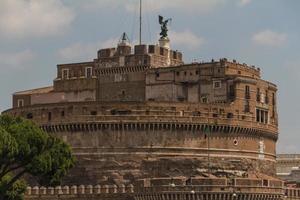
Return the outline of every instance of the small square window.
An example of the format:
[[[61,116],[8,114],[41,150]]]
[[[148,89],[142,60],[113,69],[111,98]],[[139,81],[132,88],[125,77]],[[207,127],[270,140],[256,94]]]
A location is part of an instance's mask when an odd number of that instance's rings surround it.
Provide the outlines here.
[[[157,70],[155,73],[156,78],[160,77],[160,74]]]
[[[176,74],[178,77],[180,74],[180,72],[177,71]]]
[[[69,79],[69,69],[62,69],[62,79]]]
[[[155,46],[151,45],[149,47],[149,53],[154,53],[154,47]]]
[[[218,89],[221,88],[221,81],[213,81],[213,87],[214,89]]]
[[[24,105],[24,100],[22,99],[18,99],[17,102],[17,106],[19,107],[23,107]]]
[[[201,100],[202,103],[208,103],[208,101],[207,97],[202,97]]]
[[[92,71],[92,67],[86,67],[85,70],[85,77],[87,78],[91,78],[93,74]]]

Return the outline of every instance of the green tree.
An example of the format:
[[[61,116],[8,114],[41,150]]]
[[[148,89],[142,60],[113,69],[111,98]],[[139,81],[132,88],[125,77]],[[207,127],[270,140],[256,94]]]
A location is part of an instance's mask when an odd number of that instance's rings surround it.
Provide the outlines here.
[[[21,180],[22,176],[25,174],[29,174],[35,177],[39,184],[47,186],[50,185],[52,186],[60,184],[61,179],[74,164],[75,160],[71,153],[71,147],[58,138],[49,135],[43,131],[32,122],[21,118],[14,118],[7,115],[1,115],[0,118],[0,199],[17,200],[21,200],[26,186],[25,182]]]

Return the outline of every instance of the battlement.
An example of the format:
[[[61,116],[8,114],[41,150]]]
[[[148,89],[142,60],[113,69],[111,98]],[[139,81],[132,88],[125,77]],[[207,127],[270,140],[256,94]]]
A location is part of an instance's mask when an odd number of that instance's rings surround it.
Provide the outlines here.
[[[26,191],[26,195],[28,196],[32,196],[53,195],[67,195],[86,194],[90,194],[88,195],[97,194],[103,194],[130,193],[134,193],[134,187],[132,184],[126,185],[126,186],[123,184],[119,185],[98,185],[92,186],[94,185],[90,185],[84,186],[86,185],[75,186],[77,185],[69,186],[63,186],[49,187],[45,187],[41,186],[41,187],[37,186],[31,187],[27,187]]]
[[[167,178],[160,178],[142,179],[137,181],[135,187],[131,184],[125,186],[124,184],[118,185],[90,185],[70,186],[44,187],[28,187],[26,191],[25,199],[80,199],[84,198],[95,199],[99,198],[104,199],[131,199],[143,199],[154,196],[165,199],[163,196],[171,194],[173,197],[183,195],[194,195],[190,198],[195,200],[198,195],[209,195],[213,197],[219,197],[223,196],[223,198],[233,196],[253,197],[256,199],[279,199],[283,197],[285,192],[287,196],[292,197],[298,196],[298,190],[293,189],[288,189],[284,190],[283,182],[279,180],[237,178],[234,179],[218,178],[189,177],[191,178],[181,177]]]

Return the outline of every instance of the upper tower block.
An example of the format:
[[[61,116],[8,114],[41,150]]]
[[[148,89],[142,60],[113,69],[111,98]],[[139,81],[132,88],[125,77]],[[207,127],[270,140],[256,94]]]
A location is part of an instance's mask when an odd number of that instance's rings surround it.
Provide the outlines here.
[[[163,45],[161,41],[156,45],[147,45],[143,44],[135,45],[133,51],[126,33],[123,33],[119,41],[117,48],[112,48],[100,49],[98,52],[98,56],[96,62],[100,68],[115,67],[125,67],[142,66],[146,66],[152,68],[162,67],[175,66],[183,64],[182,57],[182,53],[180,52],[171,50],[169,46]]]

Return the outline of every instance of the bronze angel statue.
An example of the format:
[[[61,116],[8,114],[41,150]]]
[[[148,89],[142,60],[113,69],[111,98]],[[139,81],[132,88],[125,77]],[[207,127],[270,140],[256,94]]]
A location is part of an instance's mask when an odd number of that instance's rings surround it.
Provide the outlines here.
[[[159,23],[161,26],[161,30],[160,34],[161,38],[167,38],[168,36],[168,26],[167,28],[168,23],[173,19],[170,18],[166,20],[165,21],[163,17],[159,15]]]

